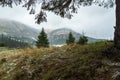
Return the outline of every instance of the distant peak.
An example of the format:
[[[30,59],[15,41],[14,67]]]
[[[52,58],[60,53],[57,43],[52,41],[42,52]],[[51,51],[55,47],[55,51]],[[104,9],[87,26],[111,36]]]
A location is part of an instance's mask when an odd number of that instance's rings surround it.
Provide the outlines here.
[[[60,28],[57,30],[67,30],[72,31],[72,29],[68,28]]]

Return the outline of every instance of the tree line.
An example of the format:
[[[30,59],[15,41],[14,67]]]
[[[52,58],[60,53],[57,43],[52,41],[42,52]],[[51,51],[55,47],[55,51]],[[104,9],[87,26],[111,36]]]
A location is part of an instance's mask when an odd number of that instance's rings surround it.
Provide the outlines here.
[[[0,47],[4,47],[15,48],[24,48],[30,46],[29,44],[19,39],[17,39],[17,37],[6,36],[6,35],[1,34],[0,37]]]
[[[44,28],[42,28],[42,30],[39,35],[38,38],[37,42],[36,40],[36,45],[38,48],[43,47],[49,47],[49,41],[47,37],[47,35],[44,30]],[[67,45],[75,43],[75,38],[72,33],[71,31],[68,35],[68,39],[67,37],[66,42]],[[85,44],[89,41],[88,40],[86,36],[85,37],[83,33],[82,37],[81,35],[77,43],[78,44],[84,45]]]
[[[21,40],[16,37],[7,36],[2,34],[0,36],[0,47],[4,47],[15,48],[22,48],[29,47],[31,46],[27,43]],[[36,45],[38,48],[43,47],[49,47],[49,41],[47,35],[44,30],[44,28],[42,28],[42,30],[39,35],[38,38],[37,42],[36,40]],[[75,38],[71,32],[68,34],[68,38],[66,39],[66,43],[67,45],[75,43]],[[86,38],[83,34],[82,37],[81,35],[78,42],[76,43],[81,44],[82,44],[82,45],[87,43],[88,40],[87,37]]]
[[[66,39],[66,43],[67,45],[75,43],[75,38],[71,32],[70,31],[67,41]],[[84,45],[85,44],[89,41],[88,40],[86,36],[85,37],[83,33],[82,37],[81,35],[77,43],[78,44]]]

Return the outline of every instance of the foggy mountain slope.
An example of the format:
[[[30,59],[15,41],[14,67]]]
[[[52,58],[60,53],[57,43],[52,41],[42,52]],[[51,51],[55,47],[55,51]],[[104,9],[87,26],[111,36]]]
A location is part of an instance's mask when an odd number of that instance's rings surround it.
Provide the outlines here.
[[[13,37],[18,39],[16,40],[20,40],[28,43],[34,43],[35,45],[35,40],[36,42],[38,36],[40,32],[41,31],[35,30],[37,29],[31,28],[31,27],[19,22],[10,20],[2,19],[0,19],[0,35],[4,34],[2,35]],[[61,29],[51,30],[45,29],[45,31],[48,35],[48,40],[49,38],[50,45],[62,45],[66,43],[66,40],[68,37],[69,32],[72,32],[73,36],[77,39],[75,40],[78,41],[80,37],[81,36],[82,36],[81,34],[74,31],[68,28],[59,28]],[[95,39],[95,38],[88,37],[88,42],[94,42],[99,41],[99,39]]]
[[[56,45],[57,44],[58,45],[65,44],[67,37],[68,39],[69,32],[72,32],[73,36],[77,39],[75,40],[78,41],[81,35],[82,37],[82,34],[76,32],[70,29],[66,28],[62,28],[54,30],[47,36],[49,36],[49,40],[51,44],[52,45]],[[88,42],[95,42],[101,40],[99,39],[92,38],[90,37],[86,37],[88,38]]]
[[[36,40],[37,37],[39,33],[39,31],[26,25],[16,21],[8,20],[4,19],[0,19],[0,34],[1,34],[13,37],[18,37],[26,41],[29,40],[27,41],[32,41]]]

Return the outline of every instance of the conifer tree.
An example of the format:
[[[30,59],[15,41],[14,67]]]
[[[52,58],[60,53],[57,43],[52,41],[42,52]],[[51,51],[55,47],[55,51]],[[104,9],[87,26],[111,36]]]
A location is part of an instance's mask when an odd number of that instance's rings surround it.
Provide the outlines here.
[[[78,43],[79,44],[83,45],[87,43],[88,41],[87,37],[83,35],[84,36],[80,36]]]
[[[42,28],[42,32],[41,30],[39,37],[38,35],[38,41],[37,39],[36,45],[38,48],[43,47],[49,47],[49,43],[47,38],[47,34],[45,33],[44,28]]]
[[[83,45],[87,43],[88,42],[88,38],[84,35],[86,33],[82,32],[82,37],[81,35],[77,43]]]
[[[67,46],[68,45],[74,43],[75,41],[75,39],[71,32],[70,32],[67,40],[66,41]]]

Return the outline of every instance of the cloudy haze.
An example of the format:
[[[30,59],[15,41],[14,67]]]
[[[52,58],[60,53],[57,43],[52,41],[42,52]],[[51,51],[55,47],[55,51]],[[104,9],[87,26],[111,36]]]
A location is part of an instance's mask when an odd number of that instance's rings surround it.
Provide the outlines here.
[[[28,25],[32,27],[40,30],[43,26],[46,29],[51,29],[51,30],[59,28],[64,28],[62,27],[70,28],[80,33],[82,33],[84,31],[87,36],[95,38],[108,39],[112,39],[113,37],[114,30],[113,26],[115,26],[115,9],[113,8],[107,9],[100,7],[94,6],[90,6],[92,7],[81,7],[78,12],[78,14],[74,14],[74,16],[71,20],[67,19],[64,19],[58,16],[54,15],[54,13],[50,13],[50,11],[47,16],[48,21],[47,23],[43,23],[39,25],[37,24],[35,24],[35,19],[34,21],[35,15],[29,15],[29,12],[24,8],[19,7],[9,8],[8,7],[2,8],[0,6],[0,18],[2,18],[18,21]],[[36,9],[39,11],[38,9],[40,8]]]

